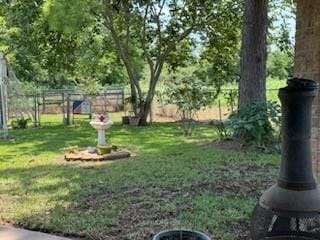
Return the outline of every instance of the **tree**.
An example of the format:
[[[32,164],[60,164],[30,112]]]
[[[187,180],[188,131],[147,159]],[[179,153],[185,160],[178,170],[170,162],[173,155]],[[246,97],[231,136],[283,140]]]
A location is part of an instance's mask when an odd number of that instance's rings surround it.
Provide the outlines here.
[[[267,46],[268,13],[268,0],[246,0],[244,5],[243,32],[241,54],[239,92],[239,107],[241,108],[255,102],[266,102],[266,68]]]
[[[22,81],[30,83],[24,85],[42,88],[56,88],[75,87],[84,81],[88,81],[94,85],[117,84],[126,82],[126,74],[124,68],[115,51],[110,37],[102,32],[97,27],[98,24],[92,19],[85,18],[78,27],[79,31],[67,31],[57,28],[53,29],[47,15],[43,13],[45,5],[49,1],[37,0],[32,1],[26,0],[12,1],[0,0],[0,49],[5,52],[14,68],[18,78]],[[65,25],[67,26],[74,23],[70,23]]]
[[[293,58],[293,38],[292,40],[290,25],[287,23],[294,18],[294,8],[291,0],[261,0],[257,1],[251,0],[244,0],[243,31],[241,53],[239,92],[239,106],[240,108],[255,102],[266,102],[266,89],[265,85],[266,79],[266,71],[267,49],[270,51],[277,49],[287,54],[289,58]]]
[[[278,79],[283,80],[293,75],[294,49],[294,36],[292,33],[292,24],[295,18],[295,9],[291,1],[285,0],[274,0],[269,2],[269,21],[268,52],[268,58],[267,62],[268,76],[274,79]]]
[[[293,63],[292,52],[291,54],[287,54],[286,52],[277,51],[276,51],[269,53],[267,64],[268,73],[268,77],[272,78],[273,79],[284,80],[288,78],[288,76],[293,76]]]
[[[293,4],[292,0],[269,0],[269,34],[268,39],[269,51],[273,52],[274,48],[278,49],[282,52],[287,54],[293,61],[294,45],[294,34],[292,34],[292,25],[295,20],[295,8]]]
[[[85,17],[94,18],[106,29],[112,38],[118,55],[121,59],[126,69],[130,84],[135,114],[140,117],[140,125],[146,125],[147,119],[154,96],[156,87],[165,64],[173,64],[173,69],[182,62],[180,61],[173,61],[173,57],[181,57],[178,50],[179,46],[187,41],[194,41],[197,37],[193,35],[203,31],[213,31],[224,36],[229,29],[224,28],[224,23],[219,16],[226,16],[229,11],[234,12],[233,8],[229,9],[235,1],[223,0],[213,2],[209,0],[185,0],[181,1],[171,0],[132,0],[114,1],[108,0],[102,1],[74,0],[67,1],[57,0],[48,0],[46,8],[49,18],[55,22],[55,27],[61,27],[69,30],[81,23]],[[145,94],[141,88],[139,78],[139,69],[136,68],[137,62],[141,57],[148,64],[149,72],[148,90]],[[64,16],[76,16],[68,13],[75,13],[82,18],[78,21],[70,20],[72,26],[67,28]],[[231,13],[224,21],[234,21]],[[86,13],[91,13],[89,17],[81,13],[85,10]],[[132,52],[133,46],[139,51]],[[67,7],[62,6],[67,3]],[[75,1],[75,5],[71,3]]]
[[[158,81],[164,65],[171,53],[174,52],[179,44],[189,37],[192,32],[198,29],[204,19],[210,16],[207,12],[200,10],[204,10],[204,6],[194,1],[191,5],[187,0],[182,2],[161,0],[155,1],[119,1],[115,3],[111,1],[105,1],[105,8],[102,14],[105,26],[109,29],[114,41],[119,54],[127,70],[130,82],[132,96],[135,101],[134,108],[136,113],[140,118],[141,125],[145,125],[149,114]],[[135,68],[131,65],[134,60],[128,50],[131,36],[136,37],[135,41],[140,44],[141,51],[149,67],[150,78],[148,90],[144,97]],[[167,14],[163,9],[168,8]]]

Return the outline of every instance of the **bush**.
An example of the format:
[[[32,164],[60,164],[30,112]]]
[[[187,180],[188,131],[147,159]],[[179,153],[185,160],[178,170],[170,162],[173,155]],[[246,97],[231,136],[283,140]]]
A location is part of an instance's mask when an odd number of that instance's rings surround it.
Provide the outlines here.
[[[175,77],[169,82],[167,84],[165,91],[165,104],[175,104],[178,108],[179,113],[181,114],[181,118],[183,125],[183,130],[184,134],[188,136],[192,134],[194,123],[193,117],[195,116],[196,112],[207,105],[213,101],[212,91],[207,82],[199,78],[195,74],[190,74],[185,76]]]
[[[234,110],[234,106],[235,107],[238,100],[238,90],[230,90],[225,92],[224,91],[223,96],[226,101],[228,107],[228,111],[231,111],[231,114]]]
[[[230,128],[230,121],[228,120],[215,120],[209,123],[214,127],[214,128],[217,135],[219,139],[220,140],[224,140],[231,139],[232,135],[232,132]]]
[[[20,117],[16,119],[12,121],[11,120],[11,124],[12,128],[17,129],[26,129],[29,121],[31,121],[31,119],[29,118]]]
[[[275,139],[275,133],[279,130],[280,122],[280,105],[275,102],[270,102],[264,103],[255,103],[242,108],[237,112],[233,113],[230,117],[230,126],[233,130],[234,136],[239,137],[243,139],[247,142],[255,143],[259,147],[264,147]]]

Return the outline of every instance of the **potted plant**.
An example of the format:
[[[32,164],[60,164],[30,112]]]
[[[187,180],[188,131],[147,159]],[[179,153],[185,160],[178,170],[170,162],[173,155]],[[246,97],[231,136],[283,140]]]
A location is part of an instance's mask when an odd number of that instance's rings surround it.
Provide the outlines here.
[[[112,149],[112,145],[104,144],[98,144],[97,146],[98,154],[101,155],[105,155],[111,153]]]
[[[138,126],[140,122],[140,117],[136,116],[130,116],[129,119],[129,124],[132,126]]]
[[[153,237],[152,240],[211,240],[208,236],[201,232],[189,230],[185,230],[173,229],[171,230],[167,230],[160,232]]]
[[[129,120],[129,116],[122,116],[122,124],[124,125],[128,125],[130,123]]]

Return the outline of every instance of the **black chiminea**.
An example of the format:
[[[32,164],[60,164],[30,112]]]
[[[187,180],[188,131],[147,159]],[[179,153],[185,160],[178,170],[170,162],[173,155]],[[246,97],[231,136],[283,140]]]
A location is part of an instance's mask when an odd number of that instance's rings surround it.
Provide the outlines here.
[[[313,100],[316,95],[317,83],[310,80],[294,78],[288,81],[288,86],[279,90],[279,96],[282,106],[282,156],[280,172],[278,182],[264,193],[261,198],[253,213],[251,221],[251,234],[252,240],[261,240],[265,239],[276,240],[287,240],[292,239],[309,240],[320,239],[320,192],[318,188],[312,172],[311,141],[311,126],[312,104]]]

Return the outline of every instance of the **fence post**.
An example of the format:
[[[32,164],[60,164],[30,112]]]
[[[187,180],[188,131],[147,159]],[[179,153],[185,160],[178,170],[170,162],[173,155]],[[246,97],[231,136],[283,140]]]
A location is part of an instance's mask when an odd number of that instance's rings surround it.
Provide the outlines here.
[[[107,111],[107,94],[105,88],[104,90],[104,113],[108,112]]]
[[[34,127],[37,127],[38,118],[37,111],[37,96],[35,93],[34,98]]]
[[[221,103],[219,99],[218,103],[219,109],[219,117],[220,121],[222,121],[222,117],[221,108]]]
[[[46,106],[45,105],[45,90],[43,90],[42,93],[42,113],[45,113]]]
[[[62,108],[63,120],[63,124],[66,124],[66,117],[65,102],[65,94],[63,91],[62,96]]]
[[[38,126],[41,126],[41,117],[40,108],[39,97],[38,93],[36,93],[37,99],[37,107],[38,121]]]
[[[233,113],[234,105],[233,107],[234,101],[234,96],[232,91],[231,93],[231,113]]]
[[[122,111],[124,111],[125,105],[125,93],[123,88],[122,91],[122,104],[123,108],[122,106]]]
[[[1,113],[0,111],[1,117],[1,126],[3,130],[3,135],[4,139],[7,139],[8,137],[8,124],[7,126],[8,116],[7,93],[7,87],[5,81],[8,74],[7,71],[7,63],[4,55],[1,51],[0,53],[0,97]]]
[[[66,125],[70,125],[70,95],[68,91],[67,96],[67,114]]]

